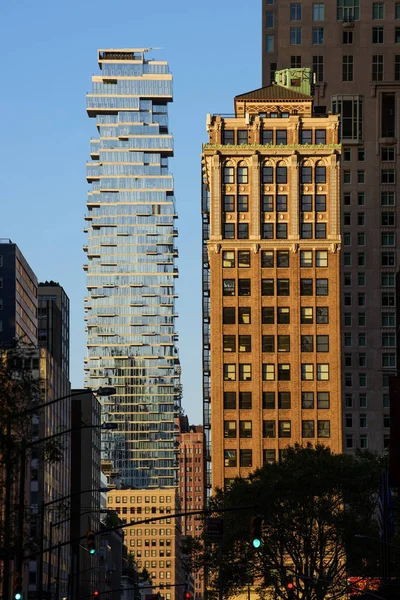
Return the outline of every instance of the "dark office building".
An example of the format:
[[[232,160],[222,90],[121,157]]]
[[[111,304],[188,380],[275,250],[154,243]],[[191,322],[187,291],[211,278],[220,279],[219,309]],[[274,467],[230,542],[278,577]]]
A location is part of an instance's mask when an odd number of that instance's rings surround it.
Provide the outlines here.
[[[0,238],[0,344],[9,343],[13,340],[18,339],[25,343],[37,345],[37,278],[16,244],[12,243],[9,239]]]
[[[39,283],[38,292],[38,336],[39,346],[47,349],[60,366],[64,375],[69,379],[69,299],[64,290],[59,283],[52,281],[49,282]]]

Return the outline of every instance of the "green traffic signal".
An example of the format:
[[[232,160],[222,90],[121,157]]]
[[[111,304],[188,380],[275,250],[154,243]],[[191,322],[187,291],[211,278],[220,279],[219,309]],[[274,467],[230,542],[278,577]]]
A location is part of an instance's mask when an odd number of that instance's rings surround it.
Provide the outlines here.
[[[16,573],[14,576],[14,600],[22,600],[23,598],[23,579],[21,573]]]
[[[250,530],[251,536],[251,540],[253,547],[257,549],[261,547],[262,541],[262,525],[263,521],[261,516],[251,517],[251,526]]]
[[[94,532],[92,530],[88,530],[87,533],[87,545],[89,554],[92,555],[92,556],[96,554],[96,545]]]

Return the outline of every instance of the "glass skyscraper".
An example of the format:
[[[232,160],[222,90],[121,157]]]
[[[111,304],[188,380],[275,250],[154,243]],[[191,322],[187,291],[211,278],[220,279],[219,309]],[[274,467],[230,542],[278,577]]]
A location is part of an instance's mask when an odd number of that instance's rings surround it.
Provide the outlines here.
[[[99,74],[92,76],[92,92],[87,95],[87,113],[96,119],[97,137],[91,140],[90,161],[87,165],[87,180],[89,184],[86,221],[87,243],[87,283],[88,295],[85,301],[88,355],[85,366],[87,387],[116,386],[116,395],[101,399],[103,420],[118,423],[118,431],[103,432],[102,449],[103,466],[111,478],[114,473],[125,487],[159,487],[176,485],[176,459],[174,433],[174,419],[180,411],[181,385],[175,321],[175,281],[179,273],[174,263],[178,253],[175,243],[178,232],[175,226],[176,212],[172,176],[169,171],[168,160],[173,154],[173,140],[168,127],[168,103],[172,101],[172,78],[167,62],[147,58],[149,49],[109,49],[98,51]]]

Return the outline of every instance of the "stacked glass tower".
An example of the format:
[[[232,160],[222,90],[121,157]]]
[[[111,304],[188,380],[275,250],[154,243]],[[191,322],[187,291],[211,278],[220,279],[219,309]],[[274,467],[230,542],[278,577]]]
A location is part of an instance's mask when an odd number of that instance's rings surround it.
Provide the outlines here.
[[[98,133],[97,138],[91,141],[91,160],[87,166],[87,179],[91,186],[88,195],[86,264],[88,296],[85,303],[88,336],[85,385],[89,387],[114,386],[117,394],[103,400],[103,420],[118,423],[118,432],[104,432],[102,447],[103,465],[110,475],[117,474],[125,487],[160,487],[174,485],[176,481],[176,460],[174,440],[174,419],[180,411],[180,372],[175,325],[175,280],[179,273],[174,263],[178,253],[175,243],[178,233],[174,224],[177,217],[173,187],[173,179],[168,167],[168,158],[173,155],[173,140],[168,129],[168,103],[172,101],[172,79],[167,62],[146,58],[148,49],[110,49],[98,51],[100,74],[92,76],[92,92],[86,96],[88,117],[95,117]]]

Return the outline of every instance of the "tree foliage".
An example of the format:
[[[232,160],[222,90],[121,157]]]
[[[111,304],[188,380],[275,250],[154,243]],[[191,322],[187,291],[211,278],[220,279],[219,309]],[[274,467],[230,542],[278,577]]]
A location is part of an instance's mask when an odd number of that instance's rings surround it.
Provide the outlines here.
[[[362,576],[361,570],[368,567],[368,562],[360,549],[360,541],[355,534],[377,536],[375,520],[379,479],[383,460],[367,452],[360,452],[354,456],[333,454],[327,447],[319,446],[313,448],[296,446],[285,450],[283,462],[265,465],[246,479],[237,478],[227,491],[217,490],[211,501],[211,507],[217,516],[219,509],[226,507],[252,507],[247,510],[220,513],[224,520],[224,533],[222,543],[223,583],[225,594],[240,593],[253,578],[262,597],[268,587],[274,589],[275,597],[283,600],[288,597],[287,582],[294,583],[294,597],[300,600],[317,600],[343,598],[348,588],[348,575],[352,572]],[[205,551],[197,555],[197,563],[208,569],[211,586],[218,588],[219,544],[210,544],[205,537]],[[250,543],[250,519],[256,515],[263,517],[262,545],[257,551]]]

